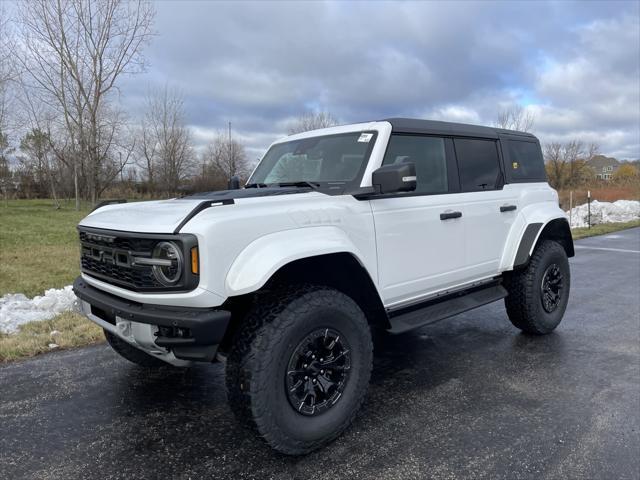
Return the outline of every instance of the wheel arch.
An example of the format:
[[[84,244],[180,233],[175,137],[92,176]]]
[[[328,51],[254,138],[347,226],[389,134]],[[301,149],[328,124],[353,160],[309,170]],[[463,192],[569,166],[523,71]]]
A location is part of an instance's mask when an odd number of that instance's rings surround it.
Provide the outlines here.
[[[335,226],[317,226],[304,228],[280,231],[260,237],[245,247],[231,264],[226,275],[225,284],[226,297],[236,296],[257,291],[265,285],[269,279],[273,277],[279,269],[292,262],[318,256],[341,253],[350,253],[369,274],[371,278],[376,278],[377,274],[375,258],[366,258],[342,229]],[[375,256],[375,252],[369,256]]]
[[[573,257],[575,253],[572,236],[568,221],[565,217],[555,217],[542,222],[532,222],[527,225],[520,239],[519,245],[514,259],[513,266],[514,269],[524,266],[528,263],[535,248],[544,240],[552,240],[558,242],[564,249],[568,257]]]
[[[229,297],[223,307],[232,311],[232,317],[220,348],[223,353],[228,350],[235,334],[245,316],[255,303],[260,301],[260,297],[266,295],[284,285],[299,284],[313,284],[333,288],[343,293],[353,299],[363,311],[369,324],[377,328],[386,329],[390,328],[388,318],[378,291],[372,278],[360,260],[351,252],[334,252],[332,253],[310,256],[293,260],[279,267],[258,290],[240,295]]]

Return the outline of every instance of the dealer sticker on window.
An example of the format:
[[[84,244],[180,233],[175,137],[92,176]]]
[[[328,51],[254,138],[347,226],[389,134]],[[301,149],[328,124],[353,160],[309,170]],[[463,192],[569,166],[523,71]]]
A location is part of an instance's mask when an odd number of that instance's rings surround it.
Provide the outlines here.
[[[362,133],[358,139],[358,142],[367,143],[370,141],[373,136],[373,133]]]

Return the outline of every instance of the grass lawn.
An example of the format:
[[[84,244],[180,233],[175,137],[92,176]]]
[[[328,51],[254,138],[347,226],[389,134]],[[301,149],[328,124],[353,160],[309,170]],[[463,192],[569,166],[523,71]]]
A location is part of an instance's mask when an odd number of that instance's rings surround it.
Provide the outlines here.
[[[43,294],[47,288],[60,288],[71,283],[79,273],[79,249],[77,237],[76,225],[90,210],[85,208],[79,212],[75,211],[73,203],[67,204],[63,203],[61,210],[54,209],[50,200],[14,200],[7,203],[0,201],[0,296],[9,293],[23,293],[30,297]]]
[[[630,222],[612,223],[595,225],[590,228],[576,228],[572,230],[572,235],[574,240],[593,236],[606,234],[630,228],[640,227],[640,220],[635,220]]]
[[[47,288],[60,288],[71,283],[79,273],[79,250],[76,227],[77,223],[90,211],[87,205],[79,212],[75,211],[73,202],[63,203],[61,210],[54,209],[50,200],[14,200],[7,203],[0,201],[0,296],[9,293],[23,293],[30,297],[43,294]],[[28,357],[52,350],[48,344],[58,345],[53,350],[86,345],[104,340],[101,329],[80,315],[72,312],[67,312],[48,321],[25,324],[16,334],[0,335],[0,363]],[[640,226],[640,220],[625,223],[597,225],[589,229],[573,229],[574,239],[613,232],[618,230]]]
[[[79,212],[75,211],[73,202],[67,204],[63,202],[59,210],[54,209],[50,200],[13,200],[6,203],[0,201],[0,296],[9,293],[23,293],[30,297],[43,294],[46,289],[62,287],[71,283],[79,273],[79,250],[76,227],[79,220],[91,210],[86,206]],[[23,326],[18,333],[10,335],[0,335],[0,363],[27,357],[51,350],[48,344],[57,344],[59,349],[85,345],[104,340],[101,329],[80,315],[72,312],[66,312],[48,321],[31,323]],[[54,331],[60,332],[51,336]]]

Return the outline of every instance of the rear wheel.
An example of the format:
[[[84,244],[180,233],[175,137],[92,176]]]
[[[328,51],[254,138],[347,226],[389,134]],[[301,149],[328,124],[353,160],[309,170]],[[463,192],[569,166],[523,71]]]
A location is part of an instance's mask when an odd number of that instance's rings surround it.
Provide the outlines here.
[[[103,329],[107,341],[114,351],[124,358],[140,366],[147,368],[152,368],[167,367],[171,365],[150,355],[131,345],[108,331]]]
[[[371,372],[372,354],[371,336],[366,318],[356,303],[341,292],[322,286],[305,286],[285,289],[257,305],[249,314],[236,337],[227,361],[227,387],[230,406],[240,420],[251,427],[275,449],[286,454],[297,455],[307,453],[333,440],[349,426],[364,400]]]
[[[544,240],[535,250],[528,265],[521,270],[510,273],[505,282],[509,295],[504,299],[509,318],[514,326],[526,332],[536,334],[547,334],[554,330],[562,319],[568,302],[570,287],[570,270],[567,256],[563,247],[555,241]]]

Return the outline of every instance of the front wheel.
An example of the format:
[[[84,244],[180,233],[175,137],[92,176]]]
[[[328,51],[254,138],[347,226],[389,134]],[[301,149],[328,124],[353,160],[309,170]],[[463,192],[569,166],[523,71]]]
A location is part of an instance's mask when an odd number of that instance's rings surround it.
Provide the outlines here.
[[[351,298],[338,291],[323,286],[305,286],[285,289],[257,305],[248,316],[237,334],[227,361],[227,386],[230,405],[239,420],[253,428],[275,449],[285,454],[296,455],[307,453],[333,440],[349,426],[363,402],[367,390],[372,364],[372,342],[368,323],[362,311]]]
[[[528,265],[521,270],[510,273],[505,282],[508,292],[505,303],[509,318],[514,326],[528,333],[539,334],[547,334],[554,330],[559,324],[565,312],[570,292],[570,272],[568,259],[564,248],[555,241],[546,240],[537,246]]]

